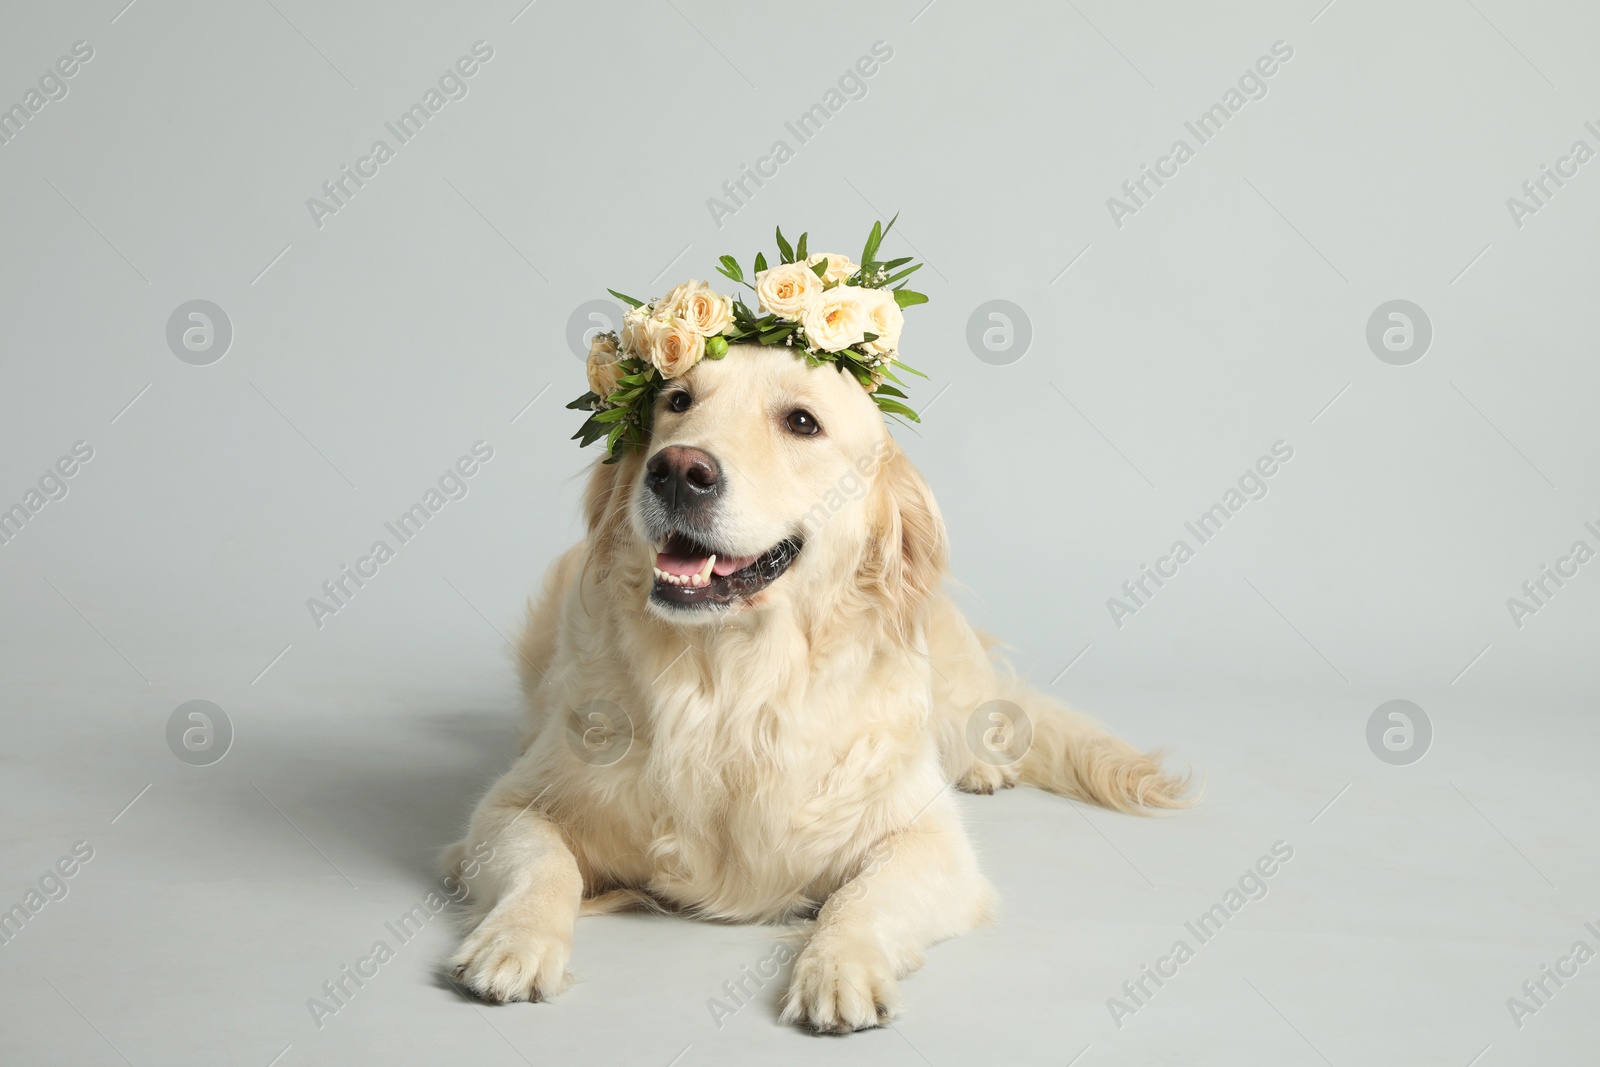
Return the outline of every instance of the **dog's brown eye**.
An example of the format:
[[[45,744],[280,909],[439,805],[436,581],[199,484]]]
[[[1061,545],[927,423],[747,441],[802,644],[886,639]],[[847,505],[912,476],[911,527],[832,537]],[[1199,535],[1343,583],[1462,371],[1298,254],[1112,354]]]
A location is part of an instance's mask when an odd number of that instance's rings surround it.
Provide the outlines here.
[[[811,413],[803,409],[797,409],[787,414],[786,423],[790,431],[798,435],[809,436],[817,434],[820,429],[820,425]]]
[[[688,392],[683,390],[678,390],[669,395],[667,402],[668,408],[675,413],[685,412],[692,404],[692,398]]]

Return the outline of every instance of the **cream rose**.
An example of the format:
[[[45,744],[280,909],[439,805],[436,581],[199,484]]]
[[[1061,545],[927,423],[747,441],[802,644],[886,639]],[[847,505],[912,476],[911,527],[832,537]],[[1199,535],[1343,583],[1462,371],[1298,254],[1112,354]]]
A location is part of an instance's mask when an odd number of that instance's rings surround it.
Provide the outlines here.
[[[731,298],[711,291],[708,286],[703,285],[686,295],[681,304],[679,315],[698,333],[706,337],[719,335],[731,326],[733,319]]]
[[[863,295],[872,291],[850,286],[838,286],[824,292],[804,313],[801,320],[810,346],[814,349],[826,352],[838,352],[861,342],[870,325],[867,303]]]
[[[644,352],[649,361],[667,379],[679,377],[693,367],[704,355],[705,338],[697,332],[686,319],[678,318],[663,319],[651,317],[645,324],[646,345]]]
[[[843,283],[860,269],[859,265],[844,255],[835,253],[816,253],[808,256],[804,263],[811,268],[826,259],[827,263],[823,277],[824,284],[830,286]]]
[[[653,315],[658,318],[682,317],[684,313],[683,309],[688,297],[698,289],[705,287],[705,282],[691,279],[674,287],[664,296],[653,304]]]
[[[586,365],[586,375],[590,390],[603,399],[607,397],[615,390],[622,371],[615,335],[602,333],[593,338]]]
[[[875,339],[864,344],[865,351],[881,357],[891,357],[897,351],[904,322],[903,313],[890,290],[862,289],[866,315],[868,322],[865,332],[877,335]]]
[[[786,319],[799,320],[823,293],[823,283],[811,269],[802,263],[790,263],[777,266],[756,274],[755,290],[761,310]]]

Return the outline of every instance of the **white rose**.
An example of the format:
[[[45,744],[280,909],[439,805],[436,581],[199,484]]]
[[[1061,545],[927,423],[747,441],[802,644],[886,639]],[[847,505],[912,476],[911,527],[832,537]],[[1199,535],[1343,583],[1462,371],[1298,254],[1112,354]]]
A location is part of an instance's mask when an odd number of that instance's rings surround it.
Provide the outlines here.
[[[808,256],[804,263],[810,268],[826,259],[827,263],[823,277],[824,284],[830,286],[843,283],[860,269],[859,265],[842,254],[834,253],[816,253]]]
[[[825,292],[804,313],[801,321],[811,348],[825,352],[837,352],[862,342],[864,333],[871,326],[864,294],[873,291],[851,286],[838,286]]]
[[[646,359],[649,342],[645,327],[651,315],[648,308],[642,306],[628,309],[623,315],[623,327],[620,333],[620,348],[627,355]]]
[[[903,313],[890,290],[865,289],[863,299],[868,324],[865,331],[877,335],[875,339],[865,343],[864,348],[870,353],[888,359],[897,351],[904,322]]]
[[[615,334],[600,333],[594,336],[586,364],[586,375],[590,390],[603,399],[615,391],[618,380],[622,375]]]
[[[761,311],[792,320],[798,320],[823,292],[823,283],[809,267],[799,262],[776,266],[756,274],[755,289]]]
[[[645,351],[649,360],[665,379],[676,378],[687,372],[701,359],[704,353],[705,338],[694,330],[687,320],[679,318],[664,319],[652,317],[645,324],[647,343]]]

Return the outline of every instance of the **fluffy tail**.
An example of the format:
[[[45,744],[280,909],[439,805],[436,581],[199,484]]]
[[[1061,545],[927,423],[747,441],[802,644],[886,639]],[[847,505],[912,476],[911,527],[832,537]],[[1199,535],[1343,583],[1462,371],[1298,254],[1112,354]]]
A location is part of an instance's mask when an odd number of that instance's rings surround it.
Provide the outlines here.
[[[1032,725],[1032,742],[1020,763],[1020,780],[1025,784],[1128,814],[1152,814],[1155,810],[1188,808],[1199,799],[1187,796],[1192,776],[1171,774],[1162,767],[1163,751],[1144,752],[1108,732],[1102,725],[1038,691],[1019,686],[1008,698],[1023,708]]]

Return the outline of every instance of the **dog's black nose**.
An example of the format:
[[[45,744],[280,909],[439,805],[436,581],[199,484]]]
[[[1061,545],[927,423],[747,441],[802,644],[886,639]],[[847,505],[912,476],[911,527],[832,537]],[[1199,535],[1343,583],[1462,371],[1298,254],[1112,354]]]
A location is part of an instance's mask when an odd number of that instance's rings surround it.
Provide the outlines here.
[[[722,484],[718,465],[710,454],[700,449],[682,446],[667,446],[651,457],[646,466],[646,483],[649,489],[671,509],[694,507],[708,503],[719,493]]]

